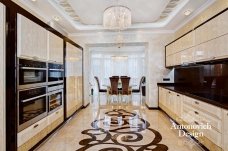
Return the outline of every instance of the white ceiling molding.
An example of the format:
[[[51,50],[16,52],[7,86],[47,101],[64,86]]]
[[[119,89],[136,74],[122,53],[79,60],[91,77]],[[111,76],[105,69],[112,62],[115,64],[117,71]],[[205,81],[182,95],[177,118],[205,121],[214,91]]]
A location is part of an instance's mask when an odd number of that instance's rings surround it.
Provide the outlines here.
[[[193,19],[198,15],[201,13],[216,1],[217,0],[208,0],[205,4],[201,6],[198,10],[194,11],[192,15],[186,20],[181,24],[180,25],[175,28],[177,29],[174,29],[174,32],[178,31],[180,29],[189,22]]]
[[[153,29],[155,30],[141,30],[135,31],[137,30],[129,31],[121,31],[121,34],[126,35],[130,35],[141,34],[145,35],[145,34],[149,35],[154,34],[171,34],[175,32],[174,30],[159,30]],[[78,32],[70,34],[67,35],[70,37],[85,36],[94,36],[98,34],[102,34],[104,36],[113,36],[111,35],[115,36],[118,35],[118,32],[112,31],[114,32],[110,32],[96,31],[92,31],[90,32]]]
[[[63,28],[63,31],[67,32],[69,36],[78,36],[95,35],[101,33],[105,35],[112,35],[116,31],[109,31],[105,29],[101,24],[96,25],[94,24],[86,24],[82,23],[82,19],[80,13],[83,14],[83,12],[77,13],[77,11],[81,10],[81,4],[83,8],[89,6],[88,4],[83,1],[75,0],[37,0],[35,3],[30,0],[12,0],[19,4],[25,8],[33,14],[37,16],[47,23],[53,20],[53,16],[58,16],[62,19],[58,22],[59,26]],[[198,1],[190,0],[164,0],[163,7],[161,4],[159,7],[160,12],[156,13],[155,20],[151,20],[149,23],[144,21],[148,21],[148,17],[135,22],[128,30],[121,32],[124,34],[138,34],[136,33],[149,34],[173,33],[179,29],[205,9],[217,0],[196,0]],[[190,9],[194,12],[190,16],[186,16],[182,13],[188,9]],[[101,4],[105,7],[114,3],[114,1],[105,1],[105,5]],[[131,5],[132,4],[130,0],[121,1],[127,5]],[[99,2],[99,4],[104,1],[100,1],[93,0],[92,3],[95,4]],[[141,9],[145,7],[145,3],[139,10],[144,13],[148,13]],[[93,18],[100,18],[99,14],[94,14]],[[93,11],[97,11],[96,7],[93,7]],[[75,5],[79,3],[78,7],[76,10]],[[136,2],[133,8],[137,8]],[[85,0],[85,2],[90,2],[90,0]],[[98,10],[102,11],[103,7]],[[137,15],[138,19],[141,16]],[[138,13],[137,11],[133,13]],[[143,1],[146,2],[146,0]]]
[[[161,20],[162,19],[157,20],[157,22],[147,23],[140,23],[134,24],[128,29],[137,29],[158,28],[165,27],[179,12],[190,0],[170,0],[170,1],[165,9],[162,14],[163,16],[166,12],[166,16],[165,19]],[[69,3],[65,0],[48,0],[52,6],[56,8],[65,18],[69,20],[70,23],[74,24],[75,28],[78,30],[85,30],[89,31],[94,30],[105,30],[103,26],[101,25],[86,25],[80,22],[80,19],[76,20],[78,21],[72,20],[72,17],[70,17],[66,10],[68,9],[72,11],[72,8]],[[76,13],[75,14],[77,17]]]

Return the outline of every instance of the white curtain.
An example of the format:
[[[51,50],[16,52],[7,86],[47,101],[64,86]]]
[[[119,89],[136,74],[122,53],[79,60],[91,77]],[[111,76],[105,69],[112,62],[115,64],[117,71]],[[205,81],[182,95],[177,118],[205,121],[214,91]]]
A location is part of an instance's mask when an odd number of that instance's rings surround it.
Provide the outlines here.
[[[141,77],[144,76],[144,67],[145,69],[144,61],[144,57],[138,56],[128,56],[127,58],[117,59],[113,59],[113,58],[109,56],[104,57],[93,57],[92,55],[91,60],[91,75],[90,79],[94,84],[94,76],[96,76],[99,78],[100,84],[101,86],[105,84],[108,85],[110,81],[109,82],[109,77],[114,76],[127,76],[131,77],[130,85],[131,84],[137,85],[138,87]]]

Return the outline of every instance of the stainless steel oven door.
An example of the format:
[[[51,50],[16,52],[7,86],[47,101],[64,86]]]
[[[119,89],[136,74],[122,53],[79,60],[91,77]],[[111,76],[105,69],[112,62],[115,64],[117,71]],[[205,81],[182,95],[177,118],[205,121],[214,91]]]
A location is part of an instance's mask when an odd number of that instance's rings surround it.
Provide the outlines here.
[[[61,89],[59,90],[53,91],[48,93],[48,101],[49,99],[48,108],[48,114],[50,114],[54,112],[60,108],[62,107],[63,103],[63,89]]]
[[[18,82],[18,86],[20,90],[25,89],[27,89],[33,87],[37,87],[47,85],[47,63],[45,62],[33,61],[31,60],[19,59],[18,74],[19,75]]]
[[[63,69],[49,69],[48,72],[48,84],[54,84],[63,83],[64,71]]]
[[[31,89],[27,90],[19,91],[18,112],[18,130],[19,132],[33,124],[40,120],[46,116],[47,116],[47,97],[46,92],[47,88],[45,87],[41,87],[39,88]]]

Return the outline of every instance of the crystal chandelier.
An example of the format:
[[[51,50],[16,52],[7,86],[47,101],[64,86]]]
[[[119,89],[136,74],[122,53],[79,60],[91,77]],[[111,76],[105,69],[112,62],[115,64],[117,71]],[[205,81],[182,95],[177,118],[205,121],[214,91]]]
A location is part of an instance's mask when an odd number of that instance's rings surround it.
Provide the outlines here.
[[[107,8],[104,12],[103,17],[103,26],[108,29],[115,30],[115,29],[122,30],[123,30],[131,26],[131,10],[128,8],[124,6],[118,5],[114,6],[112,6]]]

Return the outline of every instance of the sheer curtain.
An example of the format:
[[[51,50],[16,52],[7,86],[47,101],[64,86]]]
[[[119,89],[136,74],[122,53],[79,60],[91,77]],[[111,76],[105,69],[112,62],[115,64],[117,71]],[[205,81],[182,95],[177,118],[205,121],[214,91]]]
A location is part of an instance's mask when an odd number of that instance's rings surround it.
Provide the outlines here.
[[[142,76],[144,76],[144,56],[138,56],[134,55],[130,56],[131,55],[127,56],[127,57],[119,59],[114,59],[110,56],[98,56],[100,57],[95,56],[91,56],[91,75],[90,79],[94,84],[94,76],[96,76],[99,78],[100,84],[101,86],[105,84],[105,85],[109,85],[109,77],[114,76],[127,76],[131,77],[131,79],[130,84],[139,85],[139,82]]]

